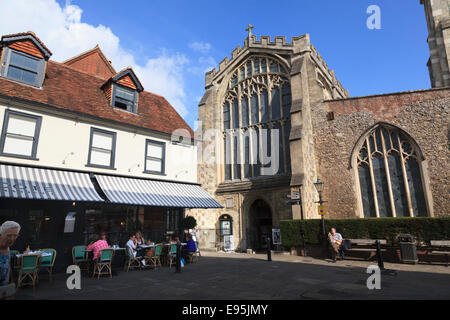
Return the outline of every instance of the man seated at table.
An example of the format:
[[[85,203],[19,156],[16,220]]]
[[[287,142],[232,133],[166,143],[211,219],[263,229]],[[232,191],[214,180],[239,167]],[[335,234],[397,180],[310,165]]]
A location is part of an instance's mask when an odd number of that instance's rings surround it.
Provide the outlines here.
[[[133,257],[137,258],[141,257],[145,257],[145,252],[142,250],[137,251],[137,244],[136,235],[132,233],[129,235],[129,239],[126,244],[126,245],[129,249],[133,256]],[[141,262],[145,267],[145,260],[141,260]]]
[[[337,233],[335,228],[331,228],[331,233],[329,233],[329,240],[332,247],[333,258],[333,262],[337,261],[336,260],[336,255],[340,255],[341,259],[344,260],[344,249],[342,245],[343,241],[342,235],[339,233]]]
[[[93,241],[87,246],[86,250],[88,251],[92,251],[93,253],[93,260],[94,264],[97,260],[97,259],[101,254],[101,250],[103,249],[110,248],[110,247],[106,240],[106,233],[102,232],[99,237],[96,238],[99,240]]]

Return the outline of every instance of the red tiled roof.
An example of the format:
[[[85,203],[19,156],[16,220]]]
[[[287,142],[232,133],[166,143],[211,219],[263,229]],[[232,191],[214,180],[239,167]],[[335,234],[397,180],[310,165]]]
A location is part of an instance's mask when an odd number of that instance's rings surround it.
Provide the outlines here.
[[[7,96],[45,104],[64,110],[74,111],[109,120],[170,134],[176,129],[185,129],[194,137],[193,131],[164,97],[145,91],[139,93],[138,108],[137,114],[115,109],[111,106],[101,88],[105,80],[97,76],[86,73],[60,63],[48,61],[46,73],[42,90],[0,77],[0,94]]]
[[[12,38],[26,36],[30,35],[46,50],[47,50],[50,55],[52,55],[52,53],[45,45],[36,35],[34,32],[30,31],[26,32],[13,34],[3,35],[0,42],[1,45],[1,42],[7,42],[9,38]]]

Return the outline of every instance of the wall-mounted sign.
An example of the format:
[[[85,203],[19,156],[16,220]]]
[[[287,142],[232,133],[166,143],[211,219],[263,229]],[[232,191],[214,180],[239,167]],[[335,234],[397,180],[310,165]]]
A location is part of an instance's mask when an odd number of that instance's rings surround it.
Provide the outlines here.
[[[220,227],[220,232],[221,236],[225,236],[232,235],[232,218],[230,215],[224,214],[226,215],[222,215],[219,219]]]
[[[227,251],[234,251],[234,237],[230,235],[231,236],[224,236],[224,250]]]
[[[76,212],[68,212],[65,218],[64,233],[72,233],[74,232],[76,217],[75,219]]]
[[[282,243],[281,240],[281,234],[280,229],[272,229],[272,243],[275,245],[280,245]]]

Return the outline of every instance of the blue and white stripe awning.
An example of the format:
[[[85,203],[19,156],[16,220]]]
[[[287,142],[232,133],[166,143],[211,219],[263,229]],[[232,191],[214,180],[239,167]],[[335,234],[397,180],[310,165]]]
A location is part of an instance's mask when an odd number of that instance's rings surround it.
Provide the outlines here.
[[[192,208],[222,208],[222,206],[217,202],[204,190],[199,185],[160,181],[101,175],[94,175],[107,198],[113,203],[146,206],[169,207]]]
[[[97,193],[90,179],[89,174],[83,173],[28,167],[0,164],[0,181],[1,185],[0,192],[0,198],[36,199],[43,200],[81,201],[92,202],[105,202]]]

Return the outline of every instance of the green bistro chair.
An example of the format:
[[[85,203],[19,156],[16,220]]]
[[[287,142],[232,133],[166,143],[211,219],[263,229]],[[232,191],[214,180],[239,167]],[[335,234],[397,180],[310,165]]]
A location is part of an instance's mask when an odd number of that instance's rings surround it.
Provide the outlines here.
[[[30,254],[28,255],[22,255],[20,259],[21,260],[20,264],[18,280],[17,285],[17,289],[22,286],[28,285],[32,285],[34,292],[36,282],[38,282],[39,262],[40,258],[40,254]],[[32,281],[26,282],[25,280],[29,279]]]
[[[99,280],[100,276],[100,275],[109,274],[111,279],[112,277],[112,262],[114,254],[114,250],[112,248],[108,248],[106,249],[102,249],[100,252],[100,256],[97,257],[97,260],[94,266],[93,278],[97,273]],[[106,271],[102,270],[106,269]]]
[[[153,256],[150,259],[150,263],[154,266],[155,270],[158,265],[159,265],[160,268],[162,268],[161,260],[161,256],[163,245],[161,244],[157,244],[155,247],[155,251]]]
[[[125,262],[124,271],[128,272],[131,267],[131,269],[135,269],[137,268],[141,270],[142,269],[141,262],[141,258],[138,258],[134,257],[134,256],[131,249],[126,245],[125,247],[126,253],[126,258]]]
[[[52,272],[54,264],[56,257],[56,253],[57,253],[55,249],[48,248],[46,249],[42,249],[41,251],[46,253],[50,253],[51,255],[52,256],[41,257],[39,267],[42,268],[47,269],[47,270],[49,274],[49,280],[52,281]]]
[[[82,266],[84,265],[85,267],[84,271],[85,269],[89,274],[89,269],[90,261],[88,258],[88,253],[86,250],[86,246],[82,245],[77,245],[79,246],[75,246],[72,248],[72,252],[73,264],[79,266],[81,271],[82,270],[83,270]]]
[[[171,244],[169,250],[167,254],[168,264],[170,269],[173,262],[175,265],[176,261],[177,245],[175,244]]]

